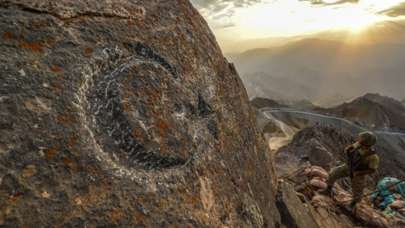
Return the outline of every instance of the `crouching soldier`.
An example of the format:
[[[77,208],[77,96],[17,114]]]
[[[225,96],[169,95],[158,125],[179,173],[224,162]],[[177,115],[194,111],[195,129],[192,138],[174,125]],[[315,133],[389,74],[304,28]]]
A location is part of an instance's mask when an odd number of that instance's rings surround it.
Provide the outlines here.
[[[327,182],[328,188],[320,193],[327,194],[331,194],[332,188],[335,182],[340,179],[346,177],[350,177],[353,195],[353,200],[350,205],[350,209],[353,209],[357,203],[361,201],[363,194],[363,190],[365,187],[366,177],[371,174],[375,173],[379,166],[379,157],[376,153],[373,147],[376,144],[377,140],[376,136],[370,132],[364,132],[359,134],[357,142],[349,146],[345,149],[345,153],[348,158],[346,164],[333,168],[330,173]]]

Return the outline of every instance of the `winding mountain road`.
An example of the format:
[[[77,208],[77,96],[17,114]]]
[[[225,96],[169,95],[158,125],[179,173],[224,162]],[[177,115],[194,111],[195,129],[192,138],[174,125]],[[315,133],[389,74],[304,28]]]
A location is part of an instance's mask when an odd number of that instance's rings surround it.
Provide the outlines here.
[[[394,136],[405,137],[405,133],[392,131],[388,130],[371,130],[362,126],[360,126],[346,119],[338,117],[330,116],[322,114],[296,110],[285,108],[280,108],[276,109],[270,108],[263,108],[259,110],[270,120],[274,118],[279,120],[283,120],[283,118],[286,118],[286,113],[290,116],[294,115],[295,118],[304,119],[313,123],[314,124],[318,123],[320,124],[333,125],[340,128],[349,129],[355,132],[371,131],[378,135]]]

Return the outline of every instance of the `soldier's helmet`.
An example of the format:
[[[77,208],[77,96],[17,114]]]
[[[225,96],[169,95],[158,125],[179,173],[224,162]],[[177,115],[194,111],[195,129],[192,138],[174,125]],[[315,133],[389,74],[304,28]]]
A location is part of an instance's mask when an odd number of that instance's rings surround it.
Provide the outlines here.
[[[371,132],[367,131],[368,132],[363,132],[359,134],[358,139],[359,139],[359,143],[362,145],[371,147],[377,143],[377,138],[375,134]]]

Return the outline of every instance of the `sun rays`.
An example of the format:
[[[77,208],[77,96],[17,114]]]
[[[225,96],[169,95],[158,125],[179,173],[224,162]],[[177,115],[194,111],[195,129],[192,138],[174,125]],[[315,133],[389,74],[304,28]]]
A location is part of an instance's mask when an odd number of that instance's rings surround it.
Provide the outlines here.
[[[375,24],[386,21],[402,19],[405,17],[393,18],[380,12],[405,2],[405,0],[370,0],[350,1],[328,0],[320,1],[325,4],[315,4],[311,1],[299,0],[263,0],[263,1],[244,7],[234,8],[231,14],[223,14],[216,12],[215,17],[207,17],[210,24],[221,43],[237,42],[243,40],[258,39],[272,37],[279,37],[298,36],[327,31],[342,30],[347,31],[350,36],[347,40],[359,40],[366,31]],[[345,3],[338,4],[340,1]]]

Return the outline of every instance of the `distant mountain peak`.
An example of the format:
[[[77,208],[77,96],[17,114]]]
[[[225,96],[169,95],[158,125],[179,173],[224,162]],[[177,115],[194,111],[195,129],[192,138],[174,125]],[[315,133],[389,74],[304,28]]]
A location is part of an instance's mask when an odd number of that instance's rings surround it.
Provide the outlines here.
[[[368,93],[351,101],[335,107],[328,110],[327,112],[336,114],[337,115],[354,121],[359,122],[371,127],[376,128],[391,128],[396,129],[405,130],[405,108],[403,104],[399,101],[393,98],[376,93]]]

